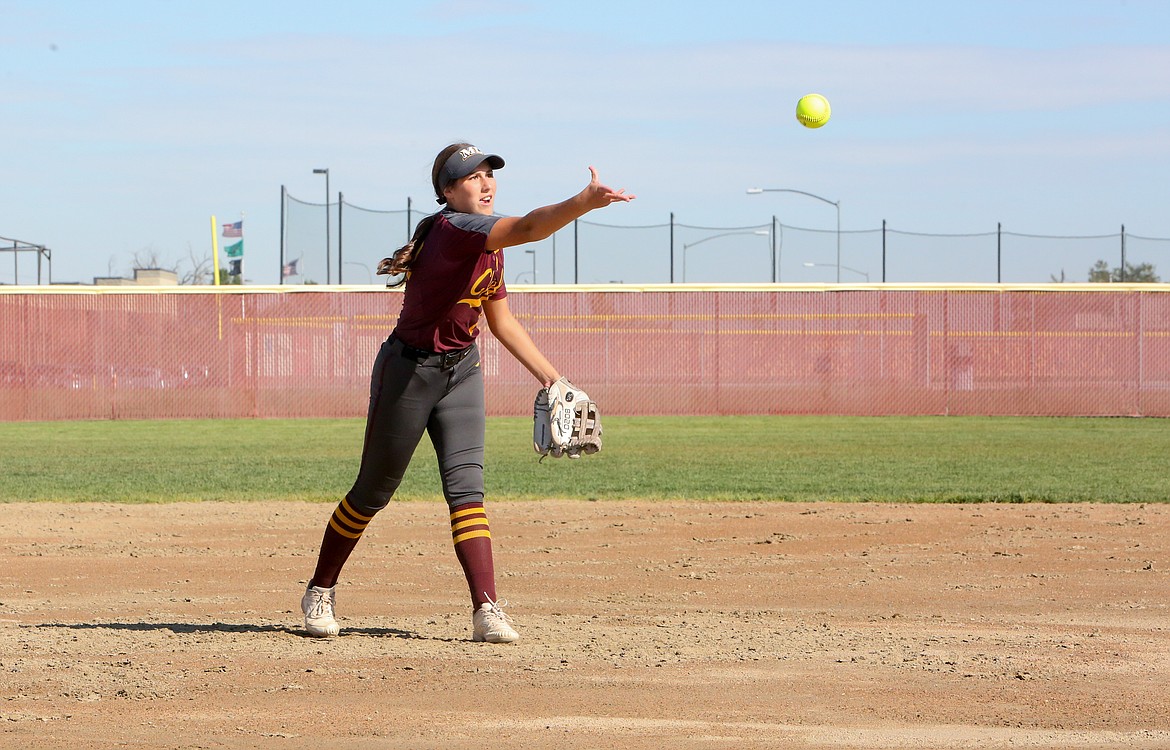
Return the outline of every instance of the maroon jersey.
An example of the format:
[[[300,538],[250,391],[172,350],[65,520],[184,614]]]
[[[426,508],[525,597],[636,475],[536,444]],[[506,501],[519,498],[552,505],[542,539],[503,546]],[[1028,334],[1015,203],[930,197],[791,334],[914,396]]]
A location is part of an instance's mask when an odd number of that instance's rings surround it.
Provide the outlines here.
[[[461,213],[446,209],[439,213],[412,265],[406,286],[402,310],[394,332],[400,340],[413,347],[438,352],[462,349],[472,344],[479,333],[479,323],[483,301],[503,299],[507,294],[503,274],[503,252],[486,250],[487,237],[493,225],[501,217]]]

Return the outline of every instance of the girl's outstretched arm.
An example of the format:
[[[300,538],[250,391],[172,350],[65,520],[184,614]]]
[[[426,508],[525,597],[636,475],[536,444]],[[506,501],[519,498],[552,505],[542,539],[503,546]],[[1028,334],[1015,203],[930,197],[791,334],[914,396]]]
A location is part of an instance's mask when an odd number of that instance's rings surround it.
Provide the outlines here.
[[[618,202],[628,202],[636,197],[626,194],[625,190],[616,190],[600,183],[596,169],[590,165],[591,181],[579,194],[562,202],[538,208],[521,217],[505,217],[497,221],[488,236],[487,250],[496,250],[541,240],[551,236],[554,232],[591,211]]]

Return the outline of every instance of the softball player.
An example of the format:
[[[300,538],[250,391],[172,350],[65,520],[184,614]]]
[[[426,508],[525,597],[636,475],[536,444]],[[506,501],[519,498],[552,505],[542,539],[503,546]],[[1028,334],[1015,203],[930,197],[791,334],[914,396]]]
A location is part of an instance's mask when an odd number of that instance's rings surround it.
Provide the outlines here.
[[[503,272],[503,248],[541,240],[590,211],[635,197],[600,184],[593,166],[589,185],[571,199],[534,210],[519,218],[494,215],[495,170],[504,167],[504,159],[462,142],[445,147],[434,160],[432,182],[441,210],[421,221],[409,242],[379,264],[378,274],[403,274],[407,281],[402,310],[395,328],[380,350],[373,365],[370,397],[360,469],[354,485],[333,512],[326,526],[315,571],[301,602],[306,631],[316,637],[336,636],[340,630],[335,615],[335,588],[343,566],[373,517],[389,503],[424,432],[428,433],[437,455],[456,555],[464,571],[472,600],[473,641],[509,643],[519,638],[496,595],[490,530],[484,504],[483,462],[486,423],[483,380],[476,340],[482,311],[495,338],[546,387],[560,376],[509,310]]]

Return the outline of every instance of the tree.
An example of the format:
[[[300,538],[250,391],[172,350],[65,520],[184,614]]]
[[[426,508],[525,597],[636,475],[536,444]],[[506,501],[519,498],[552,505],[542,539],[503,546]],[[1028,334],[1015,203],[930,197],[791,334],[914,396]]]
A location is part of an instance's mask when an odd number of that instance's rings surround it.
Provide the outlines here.
[[[201,257],[197,257],[190,243],[188,243],[187,248],[188,257],[186,262],[190,264],[189,269],[180,274],[180,284],[187,285],[202,285],[212,283],[213,277],[212,269],[213,265],[210,255],[205,252]]]
[[[212,261],[209,254],[205,253],[202,257],[197,257],[192,245],[188,242],[187,249],[187,258],[179,261],[163,261],[158,250],[152,245],[142,248],[134,253],[131,263],[131,269],[159,269],[173,272],[181,285],[200,285],[212,283],[213,278],[212,267]]]
[[[161,259],[158,251],[153,245],[149,245],[140,249],[134,253],[131,262],[131,267],[132,271],[142,269],[156,269],[170,271],[178,275],[178,264],[164,265]]]
[[[1105,260],[1098,260],[1089,272],[1088,281],[1100,283],[1122,282],[1145,283],[1157,283],[1161,281],[1155,271],[1155,267],[1149,263],[1144,263],[1136,265],[1126,262],[1123,276],[1121,267],[1115,267],[1111,269]]]

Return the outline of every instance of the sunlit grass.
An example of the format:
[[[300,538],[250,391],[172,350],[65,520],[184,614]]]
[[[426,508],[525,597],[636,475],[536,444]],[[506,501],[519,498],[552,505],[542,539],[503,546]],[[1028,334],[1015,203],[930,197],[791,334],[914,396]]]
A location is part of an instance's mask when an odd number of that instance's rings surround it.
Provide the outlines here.
[[[1170,450],[1170,421],[1154,419],[1048,418],[751,416],[747,417],[606,417],[603,452],[577,460],[546,458],[542,463],[531,449],[530,418],[495,418],[488,421],[486,483],[490,499],[528,498],[843,501],[982,502],[1164,502],[1170,500],[1170,473],[1164,469]],[[349,489],[358,467],[363,429],[362,420],[292,420],[99,421],[0,424],[0,501],[25,500],[159,502],[202,500],[336,500]],[[439,498],[438,466],[425,437],[397,497],[402,499]]]

